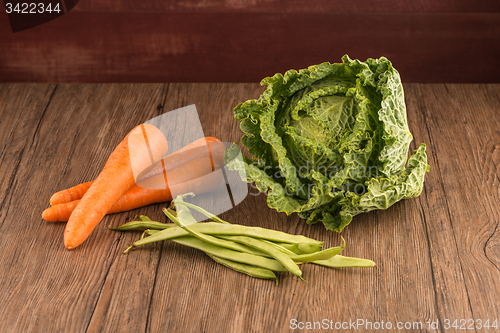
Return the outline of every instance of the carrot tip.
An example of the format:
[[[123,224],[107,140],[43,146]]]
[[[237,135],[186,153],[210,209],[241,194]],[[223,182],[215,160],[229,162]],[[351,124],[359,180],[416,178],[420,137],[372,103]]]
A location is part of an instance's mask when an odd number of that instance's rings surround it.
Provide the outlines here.
[[[69,250],[71,250],[77,247],[79,244],[74,242],[74,241],[68,239],[65,233],[64,238],[64,246]]]
[[[42,213],[42,219],[46,220],[47,221],[52,222],[50,216],[50,211],[49,209],[45,209]]]

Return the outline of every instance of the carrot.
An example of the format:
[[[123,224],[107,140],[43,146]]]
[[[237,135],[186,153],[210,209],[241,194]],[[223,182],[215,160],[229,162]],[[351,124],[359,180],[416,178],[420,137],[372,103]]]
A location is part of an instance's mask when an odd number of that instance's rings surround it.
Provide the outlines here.
[[[50,199],[50,205],[52,206],[64,203],[73,201],[82,198],[85,193],[90,187],[94,181],[88,181],[90,182],[83,183],[67,189],[54,193]]]
[[[163,160],[164,165],[160,162],[156,164],[144,174],[142,179],[163,173],[163,168],[168,170],[182,165],[189,161],[197,158],[208,157],[212,158],[212,167],[214,163],[221,165],[223,164],[225,147],[218,139],[211,137],[207,137],[205,138],[199,139],[180,149],[164,157]]]
[[[72,213],[81,200],[79,199],[72,201],[54,205],[46,209],[42,213],[42,218],[47,221],[52,222],[67,222]]]
[[[67,249],[73,249],[86,240],[93,230],[117,200],[135,184],[136,178],[141,176],[142,172],[161,159],[168,149],[167,141],[159,129],[149,124],[143,124],[134,128],[113,151],[101,172],[82,198],[71,214],[67,223],[64,235],[64,243]]]
[[[220,144],[220,140],[214,137],[205,137],[196,140],[179,149],[171,154],[169,155],[173,155],[180,152],[192,149],[198,147],[206,146],[208,144],[214,142],[219,142]]]
[[[176,194],[192,192],[199,194],[208,192],[218,187],[223,180],[221,171],[212,172],[210,159],[203,158],[190,161],[184,165],[170,170],[166,170],[161,176],[155,176],[140,182],[133,186],[109,209],[108,214],[116,213],[126,211],[156,203],[170,201],[172,200],[172,193]],[[76,200],[69,202],[60,204],[50,207],[43,212],[42,216],[45,220],[53,222],[63,222],[67,221],[80,200]],[[166,176],[168,183],[166,186],[164,180],[164,174]],[[215,168],[220,168],[217,164]]]
[[[165,169],[168,170],[180,166],[193,159],[208,156],[212,159],[212,163],[223,165],[225,147],[219,140],[213,137],[206,137],[204,138],[198,139],[173,153],[163,158]],[[57,192],[51,197],[50,202],[52,206],[81,199],[90,186],[92,185],[93,181],[80,184],[70,188]],[[141,180],[154,175],[162,173],[163,169],[161,161],[152,166],[143,176]]]

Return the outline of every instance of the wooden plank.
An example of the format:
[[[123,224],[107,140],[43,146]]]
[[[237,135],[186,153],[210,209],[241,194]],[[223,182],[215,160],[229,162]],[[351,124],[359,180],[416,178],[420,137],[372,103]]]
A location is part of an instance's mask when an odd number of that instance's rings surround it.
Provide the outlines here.
[[[437,272],[436,277],[440,307],[442,317],[454,312],[451,308],[467,306],[469,310],[454,317],[460,319],[460,315],[476,320],[497,319],[500,312],[497,296],[500,291],[500,271],[498,258],[500,254],[498,226],[500,217],[497,207],[500,203],[498,197],[499,180],[497,147],[500,143],[500,137],[497,129],[500,124],[499,106],[500,85],[422,85],[418,99],[422,112],[420,124],[424,126],[424,118],[429,132],[429,142],[433,152],[431,156],[437,166],[435,173],[431,177],[440,177],[442,188],[427,186],[425,191],[431,194],[423,197],[422,201],[428,198],[429,209],[423,209],[427,217],[432,252],[437,244],[433,258],[436,263]],[[451,248],[456,248],[456,253],[449,257]],[[449,290],[458,287],[458,292]]]
[[[387,0],[372,1],[368,0],[352,1],[311,0],[306,2],[299,0],[289,0],[285,2],[281,0],[255,0],[251,1],[241,0],[209,0],[160,1],[156,0],[139,1],[121,0],[110,2],[99,0],[89,0],[78,4],[74,9],[78,11],[196,11],[220,11],[231,12],[238,11],[267,13],[314,12],[327,12],[331,13],[346,12],[368,12],[372,13],[387,12],[397,13],[408,12],[500,12],[500,4],[493,0],[484,0],[471,2],[463,0],[448,0],[440,1],[418,0],[413,1]]]
[[[15,124],[27,98],[32,88],[32,84],[27,83],[25,84],[0,84],[0,157]]]
[[[342,55],[346,54],[362,60],[384,56],[388,57],[400,72],[405,82],[498,82],[500,68],[495,64],[500,56],[500,31],[494,27],[500,26],[500,14],[495,12],[483,13],[353,13],[339,12],[297,13],[193,12],[184,11],[166,12],[139,11],[135,12],[100,12],[72,11],[62,17],[33,29],[12,35],[6,17],[0,16],[0,38],[5,52],[0,53],[0,77],[2,81],[19,82],[258,82],[264,77],[293,68],[298,69],[326,61],[339,62]],[[116,38],[117,34],[128,38]]]
[[[64,224],[42,222],[41,211],[48,205],[48,199],[52,192],[95,177],[110,153],[131,128],[154,115],[161,100],[163,85],[59,85],[54,91],[55,85],[35,85],[0,162],[1,168],[1,245],[4,251],[0,261],[0,278],[2,305],[0,305],[0,331],[49,331],[82,332],[95,327],[94,321],[103,317],[114,286],[113,277],[119,282],[122,275],[116,277],[115,270],[125,264],[131,275],[126,282],[133,290],[130,295],[117,293],[127,300],[125,315],[147,308],[149,298],[134,299],[133,294],[147,295],[152,286],[147,280],[155,275],[151,268],[155,261],[148,256],[142,256],[142,260],[127,265],[127,257],[122,257],[120,253],[131,240],[132,234],[111,234],[105,227],[123,223],[128,214],[110,216],[100,224],[83,246],[73,251],[67,251],[62,244]]]
[[[433,318],[441,320],[441,324],[447,318],[469,319],[474,317],[469,304],[470,298],[464,279],[460,257],[460,245],[454,235],[453,223],[443,186],[442,169],[442,164],[452,164],[456,162],[456,158],[443,160],[438,157],[438,151],[439,141],[435,140],[435,134],[448,126],[443,124],[438,125],[429,121],[431,115],[437,107],[434,100],[429,100],[429,96],[421,91],[427,86],[416,84],[409,84],[404,86],[408,113],[408,120],[414,139],[412,149],[422,142],[427,144],[428,162],[432,169],[427,175],[422,195],[417,199],[420,206],[420,212],[425,228],[425,237],[431,260],[430,274],[432,275],[432,283],[438,316]],[[439,111],[449,115],[451,101],[458,96],[449,94],[441,96],[442,103],[447,106]],[[450,144],[462,145],[460,138]]]
[[[0,221],[4,224],[4,219],[9,209],[10,205],[9,195],[13,192],[13,188],[16,180],[15,178],[19,169],[20,164],[30,148],[33,149],[37,133],[38,126],[41,122],[46,107],[50,100],[56,85],[46,85],[37,85],[32,88],[33,96],[30,92],[30,98],[24,102],[24,106],[21,110],[20,119],[15,121],[15,127],[10,131],[8,139],[0,156]]]

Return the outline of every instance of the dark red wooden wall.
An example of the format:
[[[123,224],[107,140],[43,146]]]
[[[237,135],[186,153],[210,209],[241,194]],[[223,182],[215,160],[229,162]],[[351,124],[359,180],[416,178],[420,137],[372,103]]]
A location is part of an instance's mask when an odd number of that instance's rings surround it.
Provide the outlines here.
[[[267,0],[185,0],[181,1],[143,0],[81,0],[74,9],[61,17],[38,27],[12,34],[6,12],[0,12],[0,82],[256,82],[267,76],[293,68],[298,69],[324,61],[338,62],[344,53],[364,61],[368,57],[387,56],[400,72],[404,82],[500,82],[500,0],[381,0],[339,1],[331,0],[289,1]]]

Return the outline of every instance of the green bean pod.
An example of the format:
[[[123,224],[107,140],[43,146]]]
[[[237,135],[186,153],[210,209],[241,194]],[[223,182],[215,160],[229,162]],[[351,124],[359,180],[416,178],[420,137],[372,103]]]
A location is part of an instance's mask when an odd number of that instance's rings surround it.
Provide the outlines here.
[[[176,224],[184,231],[199,239],[211,244],[228,248],[233,250],[257,255],[261,255],[265,256],[265,253],[253,247],[249,247],[244,244],[240,244],[236,242],[230,241],[223,239],[217,238],[210,235],[198,232],[192,229],[192,226],[199,225],[198,223],[190,224],[188,228],[188,224],[184,225],[181,224],[181,219],[176,217],[171,214],[168,210],[164,209],[164,212],[167,216],[170,219]],[[184,215],[178,215],[186,220],[188,213],[184,212]]]
[[[182,202],[182,204],[199,212],[203,214],[215,222],[223,224],[231,224],[221,219],[217,216],[211,213],[200,207],[187,202]]]
[[[308,242],[289,243],[273,242],[274,245],[279,245],[279,248],[283,250],[283,248],[297,255],[312,253],[318,252],[322,249],[322,245],[318,243]]]
[[[273,244],[277,247],[281,247],[282,252],[290,254],[305,254],[318,252],[322,247],[320,241],[310,242],[286,243],[275,243],[277,238],[285,239],[291,242],[292,238],[282,236],[284,233],[270,229],[268,234],[263,228],[243,226],[241,225],[222,224],[211,222],[201,222],[189,225],[189,229],[195,232],[207,235],[218,236],[230,235],[239,236],[248,236],[267,241]],[[178,229],[182,230],[182,228],[174,224],[168,228],[169,232],[166,231],[156,237],[159,239],[150,239],[150,242],[160,241],[185,235],[187,233],[180,232]],[[168,215],[173,219],[178,219],[167,210]],[[263,234],[262,236],[258,236],[259,232]],[[287,235],[291,237],[296,235]],[[306,250],[308,252],[300,251],[302,250]],[[143,245],[148,243],[141,244],[137,245]],[[173,236],[170,232],[174,233]]]
[[[252,254],[240,252],[205,242],[193,236],[184,236],[182,237],[174,238],[172,241],[183,245],[198,249],[221,258],[268,269],[275,272],[284,272],[288,271],[281,263],[274,259],[264,257]]]
[[[321,260],[327,260],[337,255],[342,252],[345,246],[345,242],[343,246],[336,247],[332,247],[324,250],[309,254],[296,255],[290,256],[291,259],[298,262],[311,262]]]
[[[162,230],[152,234],[148,231],[149,236],[141,239],[133,243],[133,247],[141,246],[147,244],[160,241],[169,240],[176,238],[190,235],[190,233],[182,228],[175,225],[174,227]],[[241,244],[213,237],[208,235],[204,235],[205,237],[203,240],[219,246],[225,247],[233,250],[257,255],[262,255],[266,256],[266,253],[257,250],[251,247],[246,246]]]
[[[162,230],[149,229],[147,229],[143,232],[145,233],[149,236],[155,235],[156,234],[160,232]]]
[[[298,243],[297,244],[297,248],[300,253],[305,254],[314,253],[319,251],[322,249],[322,245],[317,243],[309,242],[300,242]]]
[[[213,224],[209,222],[202,223],[209,228],[213,228],[213,232],[206,230],[198,230],[199,232],[215,234],[241,235],[270,240],[275,242],[288,243],[304,243],[301,245],[303,253],[311,253],[306,251],[310,251],[314,252],[320,249],[323,242],[300,235],[294,235],[282,232],[276,230],[232,224],[223,220],[199,207],[189,203],[185,202],[181,204],[194,209],[208,216],[218,224]]]
[[[260,239],[260,241],[265,242],[269,244],[282,252],[289,256],[297,255],[298,254],[289,249],[289,247],[293,247],[293,245],[298,245],[296,244],[278,243],[273,242],[268,240],[262,239]],[[292,246],[283,246],[283,244],[290,245]]]
[[[175,211],[170,208],[162,210],[173,223],[163,223],[152,221],[146,216],[138,216],[132,221],[112,230],[122,231],[140,229],[146,229],[139,240],[124,251],[128,252],[133,247],[159,241],[168,240],[203,251],[215,261],[229,268],[253,277],[278,280],[273,272],[290,272],[302,279],[302,273],[298,265],[307,262],[329,267],[375,267],[375,262],[366,259],[346,257],[339,255],[345,247],[345,241],[342,237],[343,245],[322,250],[322,242],[300,235],[293,235],[275,230],[231,224],[197,206],[183,201],[183,197],[190,194],[178,196],[172,203],[171,207],[175,207]],[[189,208],[195,209],[215,222],[198,223],[194,218]]]
[[[288,271],[297,276],[301,278],[302,272],[295,262],[286,254],[267,243],[255,238],[244,236],[223,236],[219,236],[219,237],[246,245],[254,248],[260,250],[269,254],[282,264]]]
[[[373,261],[366,259],[350,257],[340,256],[342,255],[337,255],[327,260],[322,260],[312,261],[311,263],[319,265],[333,268],[354,267],[374,267],[377,265]]]
[[[134,241],[134,246],[139,246],[155,242],[172,239],[175,238],[185,236],[190,234],[184,230],[183,229],[176,226],[171,228],[170,228],[159,231],[155,233],[147,232],[151,235],[143,238],[135,242]]]
[[[110,230],[119,231],[125,231],[141,229],[149,229],[162,230],[175,226],[175,224],[173,223],[164,223],[152,221],[131,221],[129,222],[124,224],[116,228],[109,228]]]
[[[343,250],[345,246],[345,241],[343,246],[338,247],[334,247],[323,250],[310,253],[301,253],[297,250],[297,247],[289,247],[296,250],[296,253],[281,244],[278,244],[264,240],[261,240],[268,243],[289,256],[293,261],[303,263],[318,260],[326,260],[334,256],[339,254]],[[292,245],[298,245],[297,243]]]
[[[241,263],[230,260],[224,259],[211,254],[207,253],[213,260],[229,268],[241,273],[254,277],[264,279],[275,279],[278,285],[278,280],[274,272],[268,269]]]
[[[253,237],[259,239],[264,239],[275,242],[292,244],[297,243],[303,243],[302,247],[304,248],[308,247],[312,248],[321,249],[321,245],[323,242],[308,238],[301,235],[294,235],[275,230],[234,224],[223,224],[212,222],[198,222],[200,223],[190,224],[188,228],[200,233],[214,235],[237,235]],[[172,215],[167,209],[165,211]]]

